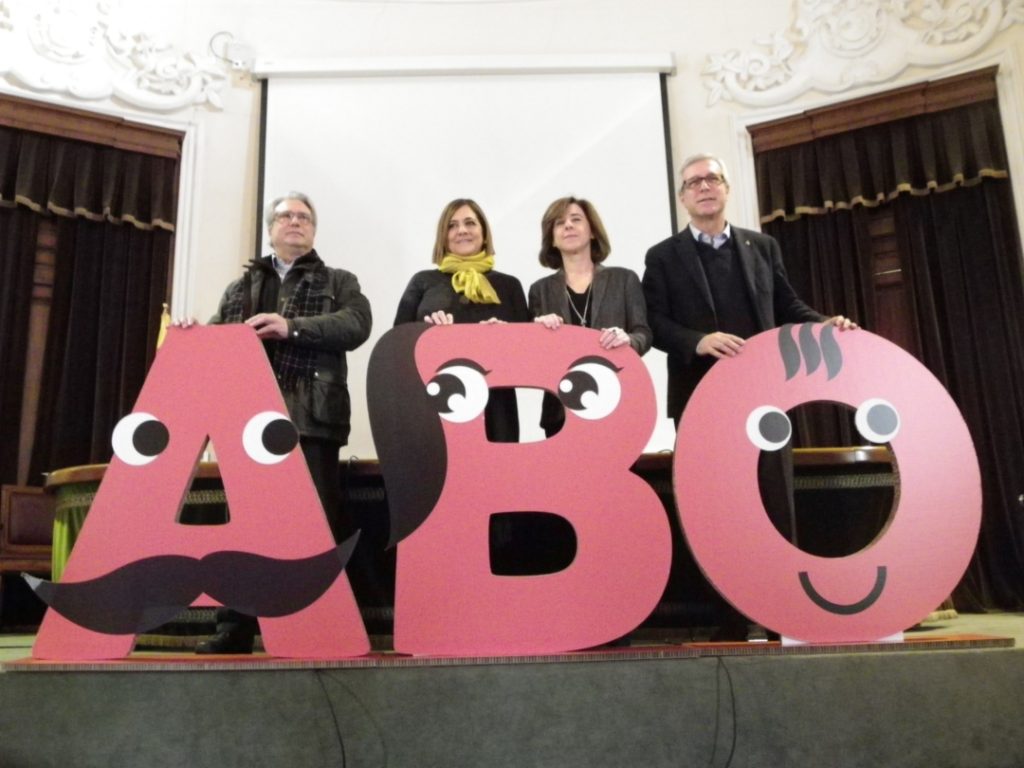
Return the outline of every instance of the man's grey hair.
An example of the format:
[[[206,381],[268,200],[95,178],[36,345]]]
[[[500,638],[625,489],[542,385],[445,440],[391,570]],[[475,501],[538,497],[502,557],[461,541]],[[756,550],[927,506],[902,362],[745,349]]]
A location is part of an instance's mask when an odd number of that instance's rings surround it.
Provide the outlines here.
[[[317,216],[316,209],[309,196],[304,193],[297,191],[289,191],[284,194],[271,200],[265,208],[264,215],[265,223],[268,229],[273,225],[275,210],[280,203],[287,200],[298,200],[307,206],[310,210],[313,228],[317,227]]]
[[[683,176],[687,168],[699,162],[706,161],[712,161],[718,164],[723,178],[727,187],[729,184],[729,175],[726,164],[722,158],[716,155],[708,153],[697,153],[686,157],[680,167],[679,172],[680,179],[679,192],[682,193],[683,189]]]

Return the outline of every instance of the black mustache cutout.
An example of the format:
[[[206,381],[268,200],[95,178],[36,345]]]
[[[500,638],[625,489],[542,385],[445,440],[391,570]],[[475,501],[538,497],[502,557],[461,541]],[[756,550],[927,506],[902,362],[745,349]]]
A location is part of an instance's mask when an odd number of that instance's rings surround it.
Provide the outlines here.
[[[226,551],[211,553],[200,559],[182,555],[159,555],[130,563],[89,581],[56,583],[22,574],[33,590],[48,606],[65,618],[89,630],[112,635],[140,634],[170,621],[204,592],[227,606],[247,615],[277,617],[293,614],[311,605],[334,583],[351,556],[359,536],[358,532],[343,543],[320,554],[298,560],[282,560],[246,552]]]

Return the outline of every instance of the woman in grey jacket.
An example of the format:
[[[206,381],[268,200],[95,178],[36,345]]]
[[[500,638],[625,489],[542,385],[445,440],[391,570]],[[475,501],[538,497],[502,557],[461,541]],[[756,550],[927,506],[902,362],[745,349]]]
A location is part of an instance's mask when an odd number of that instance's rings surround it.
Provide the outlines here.
[[[610,242],[597,211],[588,200],[565,196],[553,202],[542,217],[542,243],[539,258],[542,265],[555,269],[555,273],[532,284],[529,291],[529,309],[535,320],[553,331],[566,323],[600,330],[599,346],[609,350],[629,343],[641,356],[652,346],[652,332],[647,322],[645,301],[638,276],[631,270],[620,267],[605,267],[602,263],[610,253]],[[549,437],[559,431],[564,421],[564,412],[555,397],[545,396],[541,424]]]

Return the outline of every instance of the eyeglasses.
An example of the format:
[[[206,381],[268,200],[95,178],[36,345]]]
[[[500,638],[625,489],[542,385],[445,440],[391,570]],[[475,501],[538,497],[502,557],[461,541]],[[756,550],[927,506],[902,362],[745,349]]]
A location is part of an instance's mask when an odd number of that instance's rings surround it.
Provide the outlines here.
[[[305,212],[283,211],[274,214],[273,218],[276,223],[287,223],[293,220],[303,225],[312,223],[312,219],[311,215]]]
[[[704,176],[693,177],[682,182],[682,186],[686,189],[692,191],[700,189],[702,185],[706,183],[711,188],[716,188],[722,185],[725,181],[724,177],[718,174],[708,174]]]

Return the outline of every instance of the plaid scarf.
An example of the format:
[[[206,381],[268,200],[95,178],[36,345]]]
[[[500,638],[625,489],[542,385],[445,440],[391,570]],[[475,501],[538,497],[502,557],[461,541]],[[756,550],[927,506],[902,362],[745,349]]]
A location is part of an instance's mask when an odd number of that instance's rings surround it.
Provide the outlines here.
[[[280,314],[287,319],[317,316],[330,311],[333,300],[328,291],[329,271],[315,253],[301,257],[302,265],[296,264],[302,273],[299,284],[281,308]],[[314,377],[317,351],[284,341],[273,341],[265,344],[282,391],[293,391],[300,380],[310,382]],[[257,313],[259,308],[254,311],[252,296],[253,273],[258,270],[264,272],[264,279],[279,279],[269,261],[264,259],[251,261],[246,272],[233,291],[227,296],[222,313],[222,323],[238,323]]]

